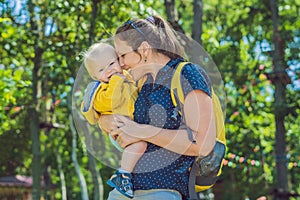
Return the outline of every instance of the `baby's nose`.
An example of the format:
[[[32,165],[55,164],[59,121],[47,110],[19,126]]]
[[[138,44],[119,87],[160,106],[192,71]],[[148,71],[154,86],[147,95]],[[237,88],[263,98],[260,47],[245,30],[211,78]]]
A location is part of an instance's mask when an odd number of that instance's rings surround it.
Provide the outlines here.
[[[115,72],[122,73],[122,69],[120,65],[116,65],[111,69],[115,71]]]

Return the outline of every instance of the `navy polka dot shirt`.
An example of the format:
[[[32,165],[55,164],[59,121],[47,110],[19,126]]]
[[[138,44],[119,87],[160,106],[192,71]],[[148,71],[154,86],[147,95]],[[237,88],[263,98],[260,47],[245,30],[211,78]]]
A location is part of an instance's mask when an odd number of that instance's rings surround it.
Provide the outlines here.
[[[180,155],[160,147],[152,143],[148,143],[146,151],[136,165],[133,175],[133,184],[135,190],[164,189],[173,189],[179,191],[184,199],[188,199],[188,182],[189,174],[188,170],[195,158],[196,157],[190,156]],[[152,75],[149,75],[139,94],[135,104],[134,121],[141,124],[148,124],[166,129],[178,129],[181,123],[181,119],[179,115],[175,118],[173,117],[175,108],[172,102],[170,94],[170,83],[175,69],[179,62],[184,61],[180,59],[173,59],[159,71],[154,82]],[[208,77],[204,70],[197,65],[189,63],[182,68],[181,80],[183,91],[185,96],[193,90],[201,90],[211,96],[210,82]]]

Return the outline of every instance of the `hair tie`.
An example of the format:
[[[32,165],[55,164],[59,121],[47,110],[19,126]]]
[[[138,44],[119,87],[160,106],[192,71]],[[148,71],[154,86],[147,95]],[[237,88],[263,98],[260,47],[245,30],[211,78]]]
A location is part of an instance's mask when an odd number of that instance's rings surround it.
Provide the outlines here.
[[[148,21],[154,25],[155,25],[155,20],[153,16],[149,16],[145,19]]]

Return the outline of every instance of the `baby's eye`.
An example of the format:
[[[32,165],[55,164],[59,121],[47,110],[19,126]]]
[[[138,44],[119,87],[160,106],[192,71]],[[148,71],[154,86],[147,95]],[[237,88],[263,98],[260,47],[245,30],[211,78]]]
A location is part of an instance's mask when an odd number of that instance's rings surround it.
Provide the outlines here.
[[[109,64],[109,66],[111,66],[117,63],[117,65],[119,61],[118,60],[118,59],[114,61]]]

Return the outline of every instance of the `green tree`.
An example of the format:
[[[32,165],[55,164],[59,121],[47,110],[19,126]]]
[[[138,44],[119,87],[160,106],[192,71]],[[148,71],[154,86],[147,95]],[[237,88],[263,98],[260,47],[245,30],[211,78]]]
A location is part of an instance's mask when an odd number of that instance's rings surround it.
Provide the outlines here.
[[[188,35],[198,38],[193,32],[199,23],[194,20],[194,3],[201,1],[131,1],[125,2],[120,0],[96,1],[67,1],[63,0],[49,1],[9,1],[5,0],[0,2],[0,24],[1,28],[0,47],[0,117],[1,124],[0,135],[0,176],[19,174],[33,175],[32,167],[37,167],[38,171],[34,176],[42,175],[46,183],[43,192],[35,190],[35,197],[41,194],[47,199],[51,199],[51,182],[56,186],[55,195],[56,199],[81,199],[81,190],[72,159],[72,137],[69,118],[70,111],[68,100],[78,70],[82,61],[80,53],[88,48],[91,43],[111,37],[118,26],[128,19],[134,17],[144,17],[157,13],[167,18]],[[203,47],[213,58],[223,77],[227,94],[226,123],[228,143],[227,164],[220,182],[213,189],[216,199],[243,199],[247,197],[254,199],[262,195],[272,196],[277,188],[276,154],[274,148],[276,130],[273,103],[276,99],[274,83],[267,79],[273,70],[271,51],[275,50],[273,44],[273,25],[271,8],[269,1],[246,0],[230,1],[213,0],[203,2],[202,31],[201,38]],[[281,47],[283,67],[293,74],[292,83],[286,86],[286,101],[284,124],[286,138],[287,170],[289,184],[288,195],[293,195],[292,192],[300,193],[299,183],[300,179],[299,162],[299,124],[300,102],[296,82],[299,78],[299,3],[295,0],[278,1],[279,23],[278,29],[281,35],[283,43]],[[94,163],[86,148],[89,142],[79,137],[76,141],[77,160],[87,184],[88,198],[92,199],[97,196],[96,171],[101,172],[102,180],[107,180],[112,173],[112,169],[98,162]],[[92,127],[91,131],[96,139],[102,139],[100,135]],[[104,200],[110,189],[104,183]],[[37,157],[33,159],[31,147],[35,147]],[[30,139],[30,123],[32,128],[35,140]],[[35,185],[39,185],[39,179],[35,178]],[[169,2],[173,7],[164,7]],[[94,155],[97,161],[99,155]]]
[[[203,3],[203,26],[202,43],[204,47],[212,56],[223,76],[227,95],[227,124],[228,152],[232,155],[237,155],[234,160],[238,163],[233,163],[230,157],[230,167],[224,170],[224,177],[219,185],[226,185],[219,195],[227,199],[240,199],[246,196],[253,198],[265,194],[274,194],[277,180],[275,171],[276,155],[274,150],[275,132],[275,123],[272,102],[278,97],[273,98],[274,88],[265,75],[272,70],[272,58],[269,54],[273,47],[273,25],[270,6],[268,1],[236,1],[226,2],[217,0]],[[294,57],[298,54],[294,50],[298,35],[298,27],[297,18],[299,5],[294,1],[282,1],[278,3],[281,26],[279,28],[284,38],[284,43],[280,50],[286,52],[289,56],[285,55],[284,62],[290,64],[292,59],[297,64],[300,60]],[[179,21],[187,32],[192,28],[192,16],[188,14],[194,8],[189,4],[182,1],[179,7]],[[285,112],[295,109],[294,116],[298,119],[299,103],[293,102],[291,98],[292,105],[282,108]],[[257,166],[250,163],[239,163],[239,157],[250,158],[259,162]],[[284,126],[290,126],[296,122],[287,119]],[[294,146],[293,142],[289,139],[286,147]],[[292,90],[287,90],[287,95],[296,93]],[[242,185],[248,185],[250,181],[251,187],[238,187]],[[294,135],[294,141],[299,141],[299,137]],[[283,159],[285,165],[287,160]]]

